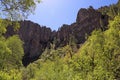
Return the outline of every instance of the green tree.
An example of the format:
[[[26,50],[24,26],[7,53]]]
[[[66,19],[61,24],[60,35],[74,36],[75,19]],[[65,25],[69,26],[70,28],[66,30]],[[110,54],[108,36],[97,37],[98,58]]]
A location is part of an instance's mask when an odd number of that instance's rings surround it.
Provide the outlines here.
[[[109,64],[107,67],[109,71],[114,72],[114,76],[118,76],[116,78],[120,79],[120,75],[119,77],[120,72],[116,71],[120,69],[120,52],[119,54],[120,50],[120,14],[118,17],[117,15],[113,21],[110,21],[109,28],[110,26],[109,31],[108,29],[105,33],[105,42],[104,49],[105,55],[108,60],[107,61]]]
[[[6,43],[8,47],[11,51],[11,54],[7,60],[9,61],[9,63],[15,66],[16,65],[18,67],[22,66],[22,58],[24,54],[23,46],[23,42],[20,40],[19,36],[15,35],[11,37],[9,37],[6,41]]]
[[[11,53],[11,50],[7,47],[6,40],[4,37],[0,37],[0,71],[2,68],[3,70],[6,65],[6,62],[8,57]]]
[[[22,76],[20,75],[22,75],[20,70],[16,69],[11,69],[13,70],[6,71],[8,70],[0,71],[0,80],[22,80]]]
[[[2,17],[7,19],[14,20],[18,20],[25,19],[31,12],[32,14],[35,9],[37,2],[40,2],[40,0],[0,0],[0,2],[1,8],[0,6],[1,15],[4,15]]]

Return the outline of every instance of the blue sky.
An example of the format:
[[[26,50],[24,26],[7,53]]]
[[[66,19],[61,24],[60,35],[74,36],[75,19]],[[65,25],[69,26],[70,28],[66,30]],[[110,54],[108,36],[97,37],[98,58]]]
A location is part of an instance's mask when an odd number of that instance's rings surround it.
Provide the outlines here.
[[[87,8],[91,5],[96,9],[102,6],[109,5],[113,3],[117,3],[118,0],[42,0],[42,1],[39,5],[38,3],[35,11],[34,13],[36,13],[31,15],[28,18],[28,20],[30,20],[43,26],[45,26],[49,27],[53,30],[56,30],[64,24],[70,24],[76,21],[77,14],[80,8]]]

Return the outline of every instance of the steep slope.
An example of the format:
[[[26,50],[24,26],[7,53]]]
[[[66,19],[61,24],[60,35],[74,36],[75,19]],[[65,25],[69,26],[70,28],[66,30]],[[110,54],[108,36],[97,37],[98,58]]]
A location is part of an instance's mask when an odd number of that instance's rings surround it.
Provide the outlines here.
[[[84,43],[86,39],[85,40],[86,35],[90,35],[92,31],[96,29],[100,29],[105,30],[107,26],[108,22],[108,17],[107,15],[103,15],[99,12],[91,7],[87,9],[80,9],[77,16],[76,22],[72,23],[74,24],[68,25],[64,24],[58,31],[52,31],[50,28],[42,27],[39,25],[30,21],[22,21],[20,22],[20,26],[21,26],[19,31],[18,32],[14,32],[11,27],[8,27],[7,37],[8,36],[18,33],[20,37],[24,43],[24,50],[25,54],[23,58],[23,63],[25,66],[29,64],[31,62],[36,60],[42,53],[45,49],[46,47],[49,48],[50,48],[50,44],[53,43],[55,44],[55,48],[62,47],[68,44],[69,44],[71,37],[74,37],[76,39],[75,43],[79,45],[80,44]],[[55,42],[57,43],[54,43]]]

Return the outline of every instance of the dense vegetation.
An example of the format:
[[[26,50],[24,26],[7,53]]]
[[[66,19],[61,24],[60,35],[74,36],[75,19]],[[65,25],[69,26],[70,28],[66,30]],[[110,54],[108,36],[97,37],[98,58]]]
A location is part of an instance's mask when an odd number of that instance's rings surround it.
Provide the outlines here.
[[[114,5],[111,12],[111,8],[104,8],[100,11],[102,12],[106,10],[107,13],[110,17],[108,28],[106,31],[96,30],[92,32],[91,36],[89,36],[85,43],[78,49],[75,44],[73,38],[73,42],[72,39],[69,44],[61,48],[54,49],[55,46],[53,42],[50,49],[46,48],[39,60],[36,61],[25,67],[22,64],[22,59],[24,52],[22,47],[23,43],[20,39],[19,36],[15,35],[8,38],[7,38],[3,36],[6,31],[6,27],[9,25],[15,25],[14,29],[16,30],[19,28],[19,24],[17,22],[15,23],[11,22],[8,20],[4,20],[0,19],[0,80],[119,80],[120,78],[120,16],[119,12],[120,10],[119,3],[120,5],[119,1],[118,4]],[[30,4],[24,4],[29,6],[24,6],[20,8],[18,9],[22,9],[24,7],[26,7],[23,9],[30,10],[31,10],[31,6],[31,1]],[[32,7],[34,4],[34,0],[30,0],[32,1]],[[12,20],[17,20],[11,16]],[[117,14],[112,14],[115,12]],[[0,1],[4,1],[2,0],[0,0]],[[5,0],[8,1],[10,0]]]
[[[120,16],[117,16],[113,19],[115,20],[110,21],[109,25],[109,29],[104,32],[103,32],[100,30],[95,30],[92,34],[88,39],[77,52],[73,51],[77,47],[68,45],[62,48],[56,49],[58,50],[50,49],[46,49],[45,51],[39,60],[35,62],[30,64],[25,70],[24,72],[27,72],[23,74],[28,76],[24,76],[25,79],[30,80],[34,79],[37,80],[109,80],[120,79],[120,39]]]

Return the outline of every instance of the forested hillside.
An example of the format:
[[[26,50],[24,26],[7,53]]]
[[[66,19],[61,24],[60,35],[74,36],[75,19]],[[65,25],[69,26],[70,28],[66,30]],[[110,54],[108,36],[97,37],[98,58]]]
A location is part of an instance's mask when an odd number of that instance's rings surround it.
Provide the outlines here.
[[[24,52],[25,54],[23,58],[23,62],[24,66],[27,66],[29,63],[34,61],[38,59],[40,55],[44,52],[46,48],[51,48],[51,44],[54,44],[54,49],[56,49],[60,47],[63,47],[69,44],[70,45],[75,44],[77,48],[81,48],[79,47],[86,41],[87,37],[91,35],[92,31],[100,29],[103,31],[105,31],[107,29],[108,21],[108,15],[100,13],[100,12],[96,10],[92,7],[90,7],[87,9],[83,8],[79,10],[77,15],[76,22],[75,22],[70,25],[64,24],[57,30],[59,31],[53,31],[45,26],[40,26],[39,24],[31,22],[32,21],[20,21],[20,27],[18,31],[14,31],[14,27],[13,29],[12,26],[7,27],[7,31],[5,35],[7,37],[17,34],[21,37],[20,38],[24,43]]]
[[[48,49],[46,49],[40,58],[40,59],[29,65],[28,66],[26,70],[25,68],[25,72],[24,75],[30,75],[28,76],[23,76],[29,80],[31,79],[40,80],[115,80],[113,79],[119,80],[120,78],[120,37],[120,23],[119,25],[120,20],[120,16],[118,15],[119,16],[115,16],[115,18],[109,22],[109,26],[108,30],[104,31],[98,30],[93,31],[92,34],[82,46],[77,50],[76,46],[74,45],[67,45],[61,48],[54,50],[54,48]],[[53,47],[55,46],[53,45],[52,45]]]
[[[91,7],[87,9],[81,9],[79,10],[83,12],[79,12],[77,18],[76,22],[70,25],[63,25],[57,32],[53,31],[52,33],[51,29],[45,27],[41,27],[37,24],[33,24],[28,21],[27,23],[22,21],[22,25],[19,20],[21,20],[26,17],[27,17],[26,12],[30,12],[34,10],[36,3],[34,0],[28,1],[20,1],[18,0],[14,2],[9,1],[0,0],[0,5],[1,3],[4,7],[1,8],[3,12],[5,12],[7,16],[5,17],[8,19],[2,19],[2,17],[0,17],[0,80],[120,80],[120,1],[116,4],[111,5],[100,8],[97,10],[95,10]],[[37,55],[37,60],[33,59],[34,62],[30,61],[31,62],[28,66],[23,66],[22,60],[27,57],[31,57],[30,59],[34,58],[35,55]],[[38,26],[33,29],[34,28],[28,26],[29,22],[31,25],[35,25]],[[23,30],[30,30],[29,34],[27,35],[25,31]],[[49,34],[45,33],[46,31],[50,33]],[[27,59],[25,59],[26,64],[27,63]],[[19,8],[18,5],[22,5]],[[22,16],[22,17],[18,16],[18,14]],[[35,36],[33,38],[33,35],[37,35]],[[17,12],[13,11],[17,10]],[[12,29],[10,28],[8,27],[12,27]],[[14,3],[14,6],[10,6],[13,5]],[[37,44],[37,41],[34,40],[38,40]],[[22,11],[23,13],[20,12]],[[93,13],[95,14],[90,14]],[[84,14],[85,16],[82,15]],[[39,32],[42,31],[44,32]],[[23,32],[22,34],[20,33]]]

